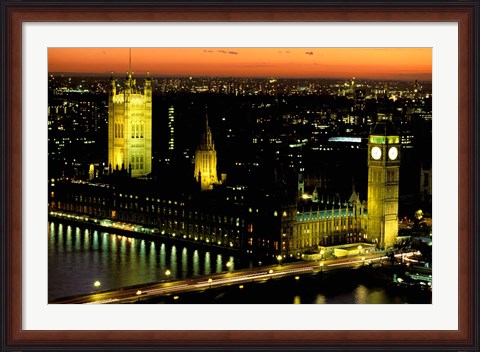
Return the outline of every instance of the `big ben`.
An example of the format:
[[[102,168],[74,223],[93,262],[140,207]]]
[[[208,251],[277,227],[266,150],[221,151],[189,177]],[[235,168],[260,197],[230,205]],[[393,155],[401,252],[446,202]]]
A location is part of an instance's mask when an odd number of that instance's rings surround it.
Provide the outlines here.
[[[368,150],[368,239],[372,242],[378,244],[379,248],[386,249],[393,247],[395,243],[398,232],[398,210],[399,188],[400,150],[400,146],[398,133],[394,131],[393,126],[387,122],[379,122],[375,126],[369,136]]]

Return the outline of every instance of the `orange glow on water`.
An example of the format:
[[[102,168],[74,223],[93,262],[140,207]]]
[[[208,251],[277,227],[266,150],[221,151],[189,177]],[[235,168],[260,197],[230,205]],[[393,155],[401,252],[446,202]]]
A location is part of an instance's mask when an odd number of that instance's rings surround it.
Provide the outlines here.
[[[138,74],[149,72],[154,75],[171,76],[214,76],[247,77],[274,77],[341,78],[408,79],[431,80],[432,66],[432,48],[132,48],[132,71]],[[48,52],[49,72],[106,74],[112,72],[123,74],[129,70],[129,48],[50,48]]]

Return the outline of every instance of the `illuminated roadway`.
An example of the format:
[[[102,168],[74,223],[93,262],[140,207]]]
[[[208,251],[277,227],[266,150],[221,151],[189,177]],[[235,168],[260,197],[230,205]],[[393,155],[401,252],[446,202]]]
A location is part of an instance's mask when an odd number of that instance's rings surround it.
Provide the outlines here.
[[[358,257],[354,257],[319,261],[321,262],[303,262],[272,266],[261,268],[248,269],[233,271],[221,274],[191,278],[159,283],[140,285],[134,287],[124,288],[53,300],[51,303],[74,304],[84,304],[133,303],[141,300],[179,294],[187,292],[200,291],[212,288],[218,288],[235,284],[249,283],[284,277],[294,275],[298,275],[310,273],[317,273],[321,271],[329,271],[342,268],[355,268],[360,266],[367,265],[384,260],[389,258],[383,253],[376,253]],[[415,253],[413,252],[394,255],[397,257],[403,256],[406,260]]]

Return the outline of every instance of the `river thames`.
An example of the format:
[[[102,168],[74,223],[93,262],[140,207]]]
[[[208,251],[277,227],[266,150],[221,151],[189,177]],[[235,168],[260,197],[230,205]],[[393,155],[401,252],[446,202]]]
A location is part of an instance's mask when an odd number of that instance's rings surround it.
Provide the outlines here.
[[[48,293],[49,301],[59,298],[89,293],[97,289],[94,285],[96,281],[100,282],[100,290],[106,290],[129,286],[219,273],[238,268],[248,268],[249,262],[231,253],[226,253],[214,248],[197,248],[187,244],[166,242],[161,239],[154,241],[127,237],[113,231],[107,233],[84,226],[77,226],[56,221],[49,223],[48,246]],[[169,298],[155,300],[149,303],[277,303],[325,304],[414,303],[431,303],[431,292],[420,291],[416,289],[400,290],[391,287],[389,278],[384,275],[372,274],[371,270],[345,270],[324,275],[305,275],[299,280],[291,277],[260,283],[222,289],[186,295],[178,302],[170,302]]]

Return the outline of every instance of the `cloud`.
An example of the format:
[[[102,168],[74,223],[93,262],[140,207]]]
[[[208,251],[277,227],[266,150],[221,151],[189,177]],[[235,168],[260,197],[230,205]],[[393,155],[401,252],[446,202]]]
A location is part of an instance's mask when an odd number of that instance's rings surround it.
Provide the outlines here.
[[[305,52],[306,55],[314,55],[314,52],[310,51],[311,52]]]
[[[279,53],[281,54],[286,53],[284,54],[288,54],[291,52],[289,51],[281,51],[280,49]]]
[[[240,67],[253,68],[261,68],[272,67],[276,67],[278,66],[274,65],[264,63],[262,64],[253,64],[243,65]]]
[[[213,50],[203,50],[203,52],[209,53],[213,53]]]
[[[218,52],[226,54],[238,55],[240,53],[233,51],[228,51],[228,52],[224,50],[217,50]]]

